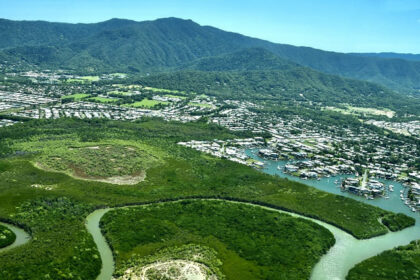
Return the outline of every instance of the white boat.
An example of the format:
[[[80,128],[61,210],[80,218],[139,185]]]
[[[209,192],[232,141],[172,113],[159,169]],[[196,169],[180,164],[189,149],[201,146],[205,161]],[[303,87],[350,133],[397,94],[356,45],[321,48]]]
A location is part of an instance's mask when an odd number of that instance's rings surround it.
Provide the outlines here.
[[[417,210],[413,207],[411,208],[412,212],[416,212]]]
[[[389,191],[393,192],[394,191],[393,186],[394,185],[389,185]]]
[[[401,195],[404,191],[402,190],[400,190]]]
[[[409,202],[407,200],[404,202],[406,206],[407,204],[408,206]]]

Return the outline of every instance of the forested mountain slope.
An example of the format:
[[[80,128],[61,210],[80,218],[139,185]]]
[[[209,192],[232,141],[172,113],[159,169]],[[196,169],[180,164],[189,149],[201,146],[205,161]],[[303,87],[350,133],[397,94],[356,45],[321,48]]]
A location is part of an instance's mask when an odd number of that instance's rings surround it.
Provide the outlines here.
[[[410,92],[417,92],[420,88],[420,62],[401,59],[393,59],[329,52],[311,48],[272,43],[207,26],[201,26],[191,21],[174,18],[166,18],[153,21],[138,22],[127,20],[116,19],[94,24],[73,24],[0,20],[0,49],[7,54],[44,67],[67,68],[83,71],[130,71],[135,72],[166,71],[201,58],[221,55],[248,48],[263,48],[284,59],[327,73],[376,82],[395,89]]]

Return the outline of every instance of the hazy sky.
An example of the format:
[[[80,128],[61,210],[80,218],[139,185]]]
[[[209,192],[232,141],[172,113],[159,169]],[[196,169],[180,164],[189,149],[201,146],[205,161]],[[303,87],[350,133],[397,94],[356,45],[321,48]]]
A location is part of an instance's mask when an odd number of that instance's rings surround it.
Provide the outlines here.
[[[115,17],[131,19],[139,21],[173,16],[193,20],[200,24],[214,26],[228,31],[232,31],[276,42],[343,52],[373,52],[388,51],[410,53],[420,53],[420,0],[239,0],[113,0],[0,0],[0,17],[9,19],[22,20],[42,20],[66,22],[79,22],[88,23],[102,21]]]

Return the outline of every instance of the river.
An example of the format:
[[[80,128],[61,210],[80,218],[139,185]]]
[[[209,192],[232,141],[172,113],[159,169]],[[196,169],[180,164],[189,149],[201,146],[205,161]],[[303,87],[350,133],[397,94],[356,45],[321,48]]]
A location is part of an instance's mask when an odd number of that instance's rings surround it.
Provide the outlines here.
[[[13,225],[1,222],[0,223],[1,225],[5,226],[15,233],[16,237],[16,240],[10,245],[3,248],[0,248],[0,253],[7,251],[14,248],[22,245],[26,243],[30,240],[30,235],[24,231],[24,230]]]
[[[399,183],[392,181],[380,180],[387,184],[394,184],[394,192],[389,193],[390,199],[377,198],[370,200],[341,191],[334,182],[350,176],[346,175],[320,179],[322,180],[304,180],[285,174],[276,167],[280,166],[283,167],[287,161],[272,161],[263,159],[257,156],[255,150],[247,150],[246,153],[253,158],[262,161],[265,165],[262,171],[269,174],[273,174],[293,180],[301,182],[327,192],[348,197],[395,212],[400,212],[413,217],[416,219],[416,226],[397,232],[391,232],[385,235],[365,240],[358,240],[342,230],[324,222],[296,214],[264,207],[269,210],[287,213],[293,216],[310,220],[323,226],[332,232],[336,240],[334,245],[321,259],[314,268],[311,276],[311,280],[344,280],[349,270],[359,262],[400,245],[405,245],[412,241],[420,238],[420,214],[411,212],[409,208],[403,204],[399,197],[400,191],[405,188]],[[101,219],[111,208],[99,209],[91,213],[86,219],[86,227],[88,231],[92,236],[98,248],[102,262],[102,268],[97,280],[110,280],[114,271],[114,261],[111,249],[102,234],[99,225]],[[11,245],[0,250],[0,253],[24,244],[30,240],[30,236],[23,230],[10,224],[0,223],[6,226],[14,232],[17,237],[15,242]]]
[[[354,177],[350,175],[341,175],[328,178],[322,178],[319,180],[305,180],[281,172],[288,161],[275,161],[264,159],[258,156],[256,149],[250,149],[245,151],[247,155],[254,159],[264,162],[263,172],[303,183],[324,191],[338,195],[344,196],[394,212],[403,213],[416,219],[416,225],[401,231],[395,233],[391,232],[385,235],[365,240],[357,240],[352,236],[330,225],[325,226],[335,235],[336,243],[325,256],[324,255],[314,268],[311,278],[313,280],[343,280],[351,268],[358,263],[366,259],[397,246],[405,245],[414,240],[420,239],[420,217],[419,213],[412,212],[400,199],[400,191],[405,189],[401,183],[394,181],[379,179],[378,180],[388,185],[392,184],[394,187],[394,192],[389,192],[389,199],[381,198],[376,198],[372,200],[368,200],[363,197],[346,192],[342,192],[339,187],[335,182],[337,179],[340,183],[343,178]],[[280,166],[280,170],[276,167]]]

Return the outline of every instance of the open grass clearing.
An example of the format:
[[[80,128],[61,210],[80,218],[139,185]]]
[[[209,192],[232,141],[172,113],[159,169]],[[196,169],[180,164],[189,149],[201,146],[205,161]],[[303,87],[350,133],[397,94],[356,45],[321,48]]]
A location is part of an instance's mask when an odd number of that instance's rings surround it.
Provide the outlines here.
[[[34,142],[26,143],[22,148],[29,151],[41,153],[33,161],[34,166],[41,169],[51,171],[63,172],[78,179],[90,180],[121,185],[130,185],[137,184],[145,179],[147,169],[161,162],[161,156],[159,152],[154,152],[155,149],[143,144],[137,143],[123,142],[125,141],[111,143],[107,142],[99,143],[83,143],[69,140],[65,142],[61,141],[49,141],[41,143]],[[36,186],[45,189],[54,189],[50,186],[41,186]]]
[[[137,108],[152,108],[158,105],[166,105],[170,104],[170,102],[164,101],[160,101],[148,99],[144,99],[141,101],[135,102],[130,104],[126,104],[125,106]]]
[[[175,95],[167,94],[163,96],[166,96],[164,97],[172,98],[176,98],[184,100],[188,98],[185,96]]]
[[[172,93],[181,93],[185,94],[187,92],[176,90],[172,90],[159,88],[149,87],[144,87],[145,90],[148,90],[153,92],[157,92]]]
[[[325,108],[325,109],[338,112],[345,114],[356,115],[366,115],[385,116],[391,119],[395,114],[395,112],[389,109],[366,108],[364,107],[356,107],[348,105],[346,105],[345,108],[339,108],[330,106],[326,107]]]
[[[65,96],[63,96],[60,98],[64,100],[67,99],[75,99],[73,100],[77,101],[81,100],[90,96],[90,94],[78,93],[74,94]]]
[[[90,101],[102,103],[114,103],[118,101],[119,99],[120,98],[106,97],[92,97],[88,99]]]

